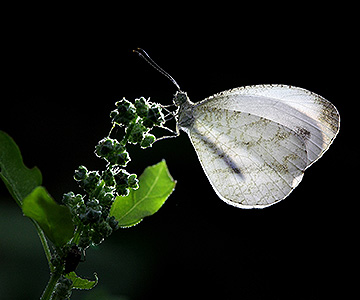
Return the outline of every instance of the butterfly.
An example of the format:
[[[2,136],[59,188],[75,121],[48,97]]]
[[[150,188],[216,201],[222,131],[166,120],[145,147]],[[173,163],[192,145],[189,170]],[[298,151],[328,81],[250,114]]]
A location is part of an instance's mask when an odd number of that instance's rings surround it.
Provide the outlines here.
[[[203,169],[216,194],[225,202],[236,207],[245,208],[264,208],[279,202],[287,197],[301,182],[305,170],[320,158],[329,147],[339,132],[340,124],[340,116],[335,106],[321,96],[302,88],[286,85],[258,85],[241,87],[225,91],[209,97],[197,103],[192,103],[186,93],[182,91],[174,79],[157,65],[142,49],[138,49],[137,53],[173,82],[179,88],[173,100],[177,108],[175,115],[177,126],[177,133],[181,130],[187,133],[194,148]]]

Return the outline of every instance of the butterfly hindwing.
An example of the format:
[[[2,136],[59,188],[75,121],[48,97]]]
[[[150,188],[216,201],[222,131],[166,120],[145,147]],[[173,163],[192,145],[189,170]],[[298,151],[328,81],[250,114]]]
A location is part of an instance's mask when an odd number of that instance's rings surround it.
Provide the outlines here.
[[[271,205],[284,198],[300,183],[304,170],[307,165],[307,157],[304,142],[297,134],[284,126],[266,119],[246,113],[201,105],[193,109],[194,121],[191,128],[187,131],[203,168],[209,180],[219,197],[226,202],[232,205],[244,208],[263,207]]]

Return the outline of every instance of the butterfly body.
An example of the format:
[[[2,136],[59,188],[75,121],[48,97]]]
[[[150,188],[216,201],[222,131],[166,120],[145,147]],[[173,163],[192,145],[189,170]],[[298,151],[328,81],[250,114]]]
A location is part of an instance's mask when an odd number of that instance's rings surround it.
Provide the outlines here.
[[[186,92],[178,91],[175,95],[173,100],[174,104],[178,107],[178,110],[176,114],[177,125],[177,129],[178,133],[180,128],[181,129],[186,132],[187,132],[187,128],[191,128],[194,122],[193,109],[194,111],[194,103],[191,102],[188,97]]]

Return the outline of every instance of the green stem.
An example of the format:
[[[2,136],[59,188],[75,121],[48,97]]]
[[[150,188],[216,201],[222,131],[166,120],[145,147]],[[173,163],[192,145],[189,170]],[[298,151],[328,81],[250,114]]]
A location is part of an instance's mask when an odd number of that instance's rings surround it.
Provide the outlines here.
[[[55,273],[52,273],[48,283],[40,299],[41,300],[50,300],[55,288],[55,286],[61,275],[60,271]]]
[[[98,199],[99,195],[99,194],[102,190],[105,184],[105,182],[103,179],[98,186],[89,194],[90,199],[93,198]]]
[[[36,229],[42,245],[47,259],[50,270],[51,272],[55,271],[52,269],[54,268],[51,262],[51,252],[48,244],[44,233],[40,226],[39,226],[37,222],[30,218]]]
[[[111,124],[113,125],[109,132],[108,136],[109,138],[111,134],[113,129],[116,127],[115,124],[116,123]]]
[[[127,126],[126,133],[123,139],[120,143],[125,146],[127,143],[132,131],[134,127],[136,122],[134,121],[133,121]]]
[[[74,235],[71,241],[73,243],[77,245],[79,244],[80,239],[82,232],[84,228],[84,226],[80,224],[76,230]]]

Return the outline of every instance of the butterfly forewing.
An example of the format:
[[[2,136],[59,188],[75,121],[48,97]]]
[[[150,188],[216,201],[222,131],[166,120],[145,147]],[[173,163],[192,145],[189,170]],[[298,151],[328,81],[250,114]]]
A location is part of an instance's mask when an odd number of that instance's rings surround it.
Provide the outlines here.
[[[214,95],[204,100],[196,105],[205,105],[209,107],[219,107],[226,109],[248,113],[265,118],[283,125],[297,133],[304,139],[308,155],[309,165],[316,161],[328,148],[336,136],[339,129],[339,115],[335,107],[328,101],[322,97],[316,94],[301,88],[283,85],[257,85],[243,87],[230,90]]]

